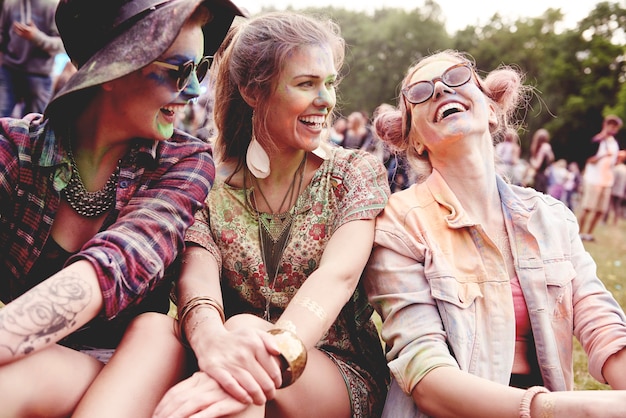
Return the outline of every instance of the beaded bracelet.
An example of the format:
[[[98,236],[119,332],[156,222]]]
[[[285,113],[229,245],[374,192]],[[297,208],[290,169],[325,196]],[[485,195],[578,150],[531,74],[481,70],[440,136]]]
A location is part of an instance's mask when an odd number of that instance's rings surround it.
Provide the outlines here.
[[[209,306],[213,308],[218,312],[223,324],[225,321],[225,314],[222,305],[214,298],[206,296],[198,296],[190,299],[185,303],[178,313],[178,334],[181,341],[184,345],[187,345],[187,339],[184,332],[184,325],[186,318],[191,311],[196,308],[203,305]]]
[[[307,350],[303,343],[294,332],[284,329],[272,329],[267,332],[274,336],[278,345],[280,353],[279,357],[281,361],[282,384],[280,388],[284,388],[294,383],[300,377],[304,370],[307,362]]]
[[[549,393],[550,391],[546,388],[542,386],[534,386],[527,389],[522,398],[520,404],[519,410],[519,414],[520,418],[531,418],[531,407],[532,401],[537,394],[542,393]]]

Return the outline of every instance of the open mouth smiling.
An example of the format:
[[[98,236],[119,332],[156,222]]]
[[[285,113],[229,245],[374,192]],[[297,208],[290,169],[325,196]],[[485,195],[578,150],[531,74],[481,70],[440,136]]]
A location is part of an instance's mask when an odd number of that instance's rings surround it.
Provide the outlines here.
[[[325,118],[324,116],[309,116],[300,118],[299,119],[300,122],[306,124],[307,126],[320,129],[324,126]]]
[[[436,123],[453,114],[467,111],[466,107],[460,103],[456,102],[452,102],[444,105],[439,108],[435,116],[434,122]]]
[[[171,117],[172,115],[173,117],[176,112],[176,110],[175,108],[170,106],[167,106],[160,109],[162,113],[163,113]]]

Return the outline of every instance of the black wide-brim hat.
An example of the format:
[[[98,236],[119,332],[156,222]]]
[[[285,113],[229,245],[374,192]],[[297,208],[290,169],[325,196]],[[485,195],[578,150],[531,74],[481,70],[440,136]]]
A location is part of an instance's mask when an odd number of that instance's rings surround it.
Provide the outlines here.
[[[173,44],[185,22],[199,5],[205,5],[213,14],[212,20],[203,27],[204,37],[204,55],[212,55],[217,51],[236,16],[247,16],[246,11],[238,7],[229,0],[61,0],[56,11],[56,23],[65,47],[66,52],[78,70],[66,83],[49,102],[47,111],[65,97],[73,93],[122,77],[149,64],[158,58]]]

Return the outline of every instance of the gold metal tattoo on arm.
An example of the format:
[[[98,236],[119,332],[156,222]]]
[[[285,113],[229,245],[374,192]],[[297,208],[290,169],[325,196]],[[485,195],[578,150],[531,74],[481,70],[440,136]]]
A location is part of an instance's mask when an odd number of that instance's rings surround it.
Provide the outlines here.
[[[326,322],[328,315],[326,311],[314,300],[307,296],[300,296],[296,294],[292,302],[308,310],[321,320],[322,322]]]

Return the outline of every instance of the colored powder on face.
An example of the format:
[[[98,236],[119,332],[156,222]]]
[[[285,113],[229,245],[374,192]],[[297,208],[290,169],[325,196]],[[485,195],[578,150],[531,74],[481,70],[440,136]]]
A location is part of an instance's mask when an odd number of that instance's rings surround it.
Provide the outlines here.
[[[174,128],[172,124],[171,123],[165,124],[161,123],[157,123],[157,128],[160,134],[165,138],[170,138],[173,134]]]

